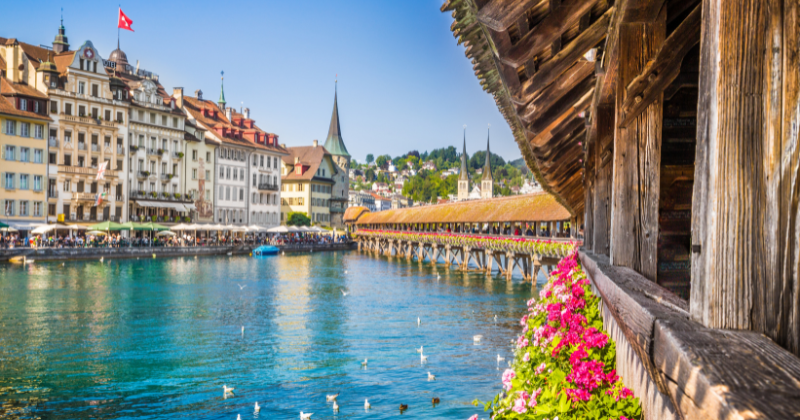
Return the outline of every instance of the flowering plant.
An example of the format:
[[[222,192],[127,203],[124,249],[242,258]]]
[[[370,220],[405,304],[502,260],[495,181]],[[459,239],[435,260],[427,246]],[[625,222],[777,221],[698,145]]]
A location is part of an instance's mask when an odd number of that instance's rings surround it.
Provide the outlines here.
[[[641,417],[640,403],[622,383],[613,368],[615,361],[615,343],[602,330],[602,320],[599,307],[599,298],[592,293],[588,280],[578,263],[577,252],[573,252],[562,259],[541,292],[539,302],[532,298],[528,303],[528,311],[520,321],[524,331],[516,340],[514,361],[502,376],[503,392],[485,405],[485,409],[492,408],[492,419],[557,419],[561,420],[584,419],[637,419]]]
[[[557,257],[568,255],[578,243],[571,241],[564,241],[536,239],[523,237],[505,237],[475,234],[464,234],[440,232],[411,232],[383,230],[360,229],[355,232],[355,236],[372,237],[378,237],[389,239],[418,242],[432,242],[442,246],[446,245],[489,249],[493,251],[510,251]]]

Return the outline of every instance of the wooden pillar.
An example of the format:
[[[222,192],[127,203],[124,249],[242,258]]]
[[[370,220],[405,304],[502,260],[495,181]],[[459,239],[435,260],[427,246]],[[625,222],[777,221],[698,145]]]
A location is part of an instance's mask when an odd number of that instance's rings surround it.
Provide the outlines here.
[[[507,263],[506,275],[507,279],[511,279],[513,273],[514,261],[514,254],[507,251],[506,256],[506,265]]]
[[[611,190],[611,186],[614,139],[615,116],[613,105],[605,104],[598,107],[594,116],[597,134],[597,144],[594,149],[595,157],[595,167],[596,185],[594,190],[593,241],[593,252],[604,255],[609,255],[610,241]]]
[[[585,250],[592,251],[593,249],[594,227],[593,223],[595,208],[595,194],[594,190],[596,181],[596,173],[595,169],[596,155],[594,149],[596,146],[596,129],[594,125],[587,128],[585,161],[584,178],[585,207],[584,214],[584,236],[583,241]]]
[[[704,0],[703,5],[695,177],[692,207],[692,280],[690,306],[692,317],[709,327],[756,330],[796,354],[800,354],[800,224],[798,206],[800,199],[800,148],[798,144],[798,77],[798,2],[746,0]]]
[[[610,262],[615,265],[630,267],[649,279],[656,281],[657,265],[658,212],[660,184],[661,143],[663,110],[663,93],[625,128],[618,126],[622,120],[622,106],[625,100],[626,88],[635,77],[639,75],[647,63],[658,51],[663,43],[666,33],[666,7],[661,12],[653,23],[621,23],[619,30],[619,75],[616,88],[616,108],[617,112],[614,145],[611,221]]]
[[[485,253],[486,264],[485,262],[486,269],[486,273],[491,276],[493,269],[493,265],[494,259],[493,252],[490,250],[486,250]]]

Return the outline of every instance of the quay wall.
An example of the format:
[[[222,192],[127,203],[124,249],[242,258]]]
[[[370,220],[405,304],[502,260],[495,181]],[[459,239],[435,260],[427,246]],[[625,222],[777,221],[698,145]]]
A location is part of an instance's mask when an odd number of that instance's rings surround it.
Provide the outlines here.
[[[70,260],[106,258],[151,258],[154,253],[158,257],[167,257],[224,255],[228,253],[249,255],[255,247],[247,245],[245,246],[213,246],[191,247],[129,247],[109,248],[105,247],[91,248],[17,248],[0,250],[0,262],[6,262],[11,258],[17,256],[25,256],[29,259],[44,261],[53,260]],[[354,249],[354,242],[347,243],[327,244],[280,245],[276,246],[285,253],[320,252]]]

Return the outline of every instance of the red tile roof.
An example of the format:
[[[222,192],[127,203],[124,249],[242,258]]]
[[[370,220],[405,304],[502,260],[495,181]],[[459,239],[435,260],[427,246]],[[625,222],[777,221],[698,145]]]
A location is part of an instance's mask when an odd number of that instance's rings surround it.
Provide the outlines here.
[[[278,144],[272,145],[259,144],[245,137],[252,136],[257,133],[261,136],[268,134],[253,124],[253,128],[244,128],[233,124],[226,116],[224,110],[221,110],[217,104],[209,100],[201,100],[194,97],[183,95],[184,110],[203,128],[215,133],[224,143],[229,144],[250,147],[285,154],[289,152]],[[234,112],[231,117],[242,115]],[[231,135],[236,132],[239,135]]]
[[[0,94],[7,96],[25,96],[43,99],[49,99],[48,96],[31,87],[26,84],[14,83],[6,78],[0,79]]]
[[[286,166],[292,166],[292,170],[286,175],[282,176],[282,180],[286,181],[293,180],[310,180],[314,178],[319,167],[326,156],[330,158],[331,154],[322,146],[303,146],[299,147],[291,147],[287,149],[288,155],[281,158]],[[297,164],[305,166],[303,173],[298,175],[294,169]],[[299,162],[295,164],[295,158],[299,158]]]
[[[52,121],[49,117],[38,114],[32,112],[19,110],[11,103],[9,99],[4,97],[0,96],[0,114],[10,115],[29,118],[35,119],[43,121]]]
[[[570,213],[550,194],[542,192],[536,194],[477,200],[389,210],[364,215],[358,219],[357,224],[415,223],[448,223],[519,222],[543,222],[567,220],[571,218]]]
[[[41,61],[48,61],[48,56],[52,62],[52,58],[56,55],[53,51],[48,49],[18,41],[14,38],[7,39],[0,37],[0,43],[6,45],[11,45],[14,41],[18,42],[20,47],[30,61],[34,69],[38,69]]]

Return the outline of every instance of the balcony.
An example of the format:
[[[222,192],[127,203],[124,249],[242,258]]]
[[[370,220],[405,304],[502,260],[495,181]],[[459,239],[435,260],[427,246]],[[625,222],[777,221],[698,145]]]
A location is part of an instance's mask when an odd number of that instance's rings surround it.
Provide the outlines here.
[[[54,148],[59,146],[59,142],[57,138],[53,137],[50,137],[48,141],[48,146]]]
[[[78,193],[72,193],[72,199],[78,201],[95,201],[96,199],[96,194],[98,193],[92,193],[80,192]]]
[[[162,183],[166,183],[173,179],[175,175],[171,174],[162,174],[160,177]]]
[[[82,175],[97,175],[97,170],[95,169],[78,166],[58,165],[58,172],[65,173],[77,174]],[[104,172],[106,177],[117,177],[117,171],[108,169]]]
[[[150,174],[150,172],[148,171],[137,171],[137,177],[140,178],[147,178]]]
[[[78,150],[86,151],[86,144],[84,143],[79,142],[78,145]]]
[[[172,155],[173,159],[177,159],[175,160],[181,159],[184,157],[184,153],[182,152],[173,152]]]
[[[131,152],[135,152],[134,153],[138,151],[140,147],[135,145],[130,145],[129,147]]]
[[[163,151],[160,149],[148,148],[147,150],[147,154],[149,155],[156,156],[161,156]]]
[[[278,185],[276,184],[271,184],[262,183],[258,184],[258,190],[273,191],[278,191]]]

